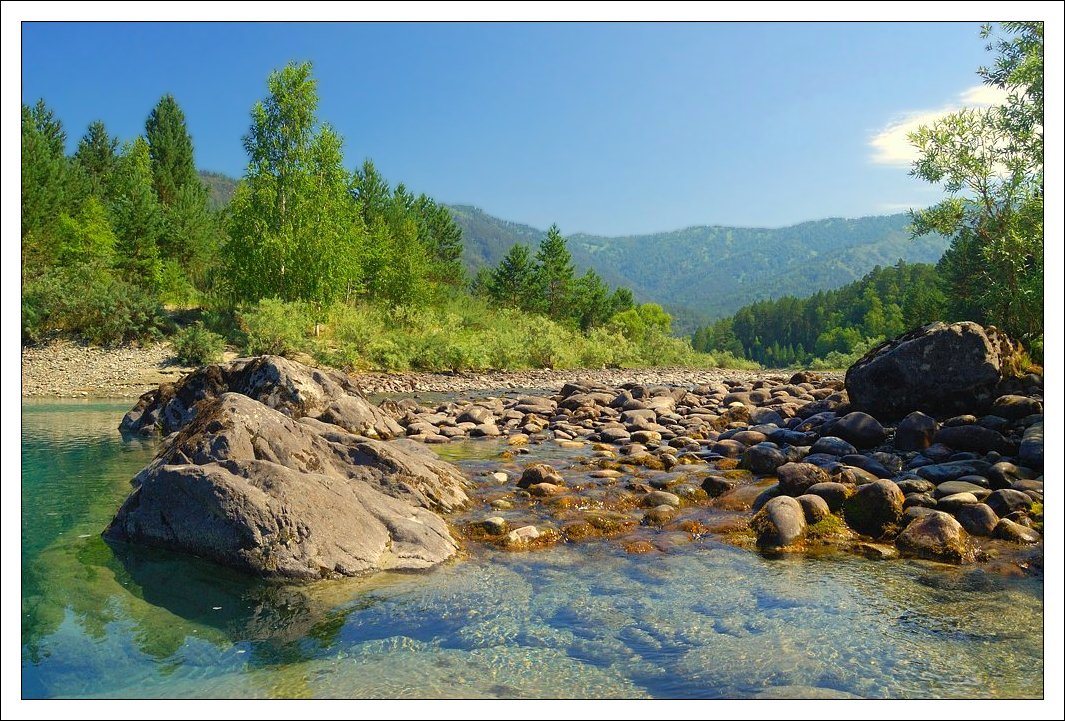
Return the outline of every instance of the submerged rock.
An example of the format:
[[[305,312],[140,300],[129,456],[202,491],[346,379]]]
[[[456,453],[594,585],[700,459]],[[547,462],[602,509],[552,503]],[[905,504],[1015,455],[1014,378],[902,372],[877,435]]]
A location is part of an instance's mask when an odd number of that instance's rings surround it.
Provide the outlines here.
[[[190,553],[258,575],[306,579],[361,575],[381,570],[421,570],[453,557],[458,548],[439,512],[449,512],[467,505],[466,482],[460,471],[411,441],[380,442],[357,436],[341,428],[311,419],[296,420],[241,393],[225,393],[198,406],[192,419],[147,467],[133,479],[134,488],[103,535],[109,540],[142,544]]]

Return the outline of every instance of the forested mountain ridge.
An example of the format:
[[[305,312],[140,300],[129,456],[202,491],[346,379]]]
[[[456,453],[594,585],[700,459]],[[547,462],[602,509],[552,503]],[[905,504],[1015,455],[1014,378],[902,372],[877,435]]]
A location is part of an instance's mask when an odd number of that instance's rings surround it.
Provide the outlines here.
[[[877,265],[890,266],[899,261],[936,263],[949,241],[935,234],[911,240],[908,213],[852,219],[833,218],[808,222],[782,228],[745,228],[718,226],[697,226],[669,232],[611,238],[574,232],[566,237],[578,271],[593,267],[608,284],[630,286],[638,300],[660,302],[675,315],[675,331],[691,331],[697,323],[729,314],[752,302],[837,288],[862,277]],[[546,232],[528,226],[501,220],[471,206],[449,205],[456,223],[463,229],[464,249],[463,260],[471,271],[483,264],[496,265],[514,242],[534,247]]]

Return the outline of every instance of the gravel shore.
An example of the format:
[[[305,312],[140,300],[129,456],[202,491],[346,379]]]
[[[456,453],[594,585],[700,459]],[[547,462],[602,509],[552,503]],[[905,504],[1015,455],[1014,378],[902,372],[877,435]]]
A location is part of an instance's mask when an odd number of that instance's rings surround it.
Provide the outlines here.
[[[22,397],[65,397],[128,398],[137,397],[162,383],[175,381],[193,369],[178,363],[168,343],[161,343],[143,347],[99,348],[64,340],[59,340],[36,346],[22,348],[21,359]]]
[[[174,382],[193,369],[179,364],[169,344],[163,343],[148,346],[107,349],[92,347],[64,340],[22,349],[22,397],[58,397],[135,398],[165,382]],[[788,376],[789,371],[758,371],[719,369],[651,368],[647,369],[589,369],[506,371],[447,373],[410,372],[388,373],[365,372],[352,374],[366,394],[397,394],[417,392],[460,392],[511,388],[536,389],[557,392],[565,383],[580,382],[615,388],[625,383],[684,385],[715,383],[725,379],[747,382],[772,376]],[[235,353],[226,353],[226,360],[236,357]]]

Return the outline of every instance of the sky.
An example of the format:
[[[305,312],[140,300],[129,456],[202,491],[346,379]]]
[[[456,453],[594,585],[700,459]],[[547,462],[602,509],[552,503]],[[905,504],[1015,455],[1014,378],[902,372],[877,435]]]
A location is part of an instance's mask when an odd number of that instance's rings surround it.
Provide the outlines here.
[[[557,222],[565,233],[625,235],[709,224],[776,227],[826,217],[877,215],[930,205],[943,196],[938,188],[908,176],[911,154],[905,131],[953,108],[996,101],[975,72],[990,59],[976,22],[752,23],[714,22],[626,23],[95,23],[29,22],[22,24],[22,102],[43,98],[65,124],[71,149],[93,119],[102,119],[111,133],[127,140],[143,132],[144,121],[162,94],[171,92],[185,112],[199,167],[240,177],[247,162],[241,143],[253,104],[265,96],[267,75],[291,61],[311,60],[320,93],[319,116],[343,135],[348,168],[371,157],[385,177],[446,203],[475,205],[496,216],[542,228]]]

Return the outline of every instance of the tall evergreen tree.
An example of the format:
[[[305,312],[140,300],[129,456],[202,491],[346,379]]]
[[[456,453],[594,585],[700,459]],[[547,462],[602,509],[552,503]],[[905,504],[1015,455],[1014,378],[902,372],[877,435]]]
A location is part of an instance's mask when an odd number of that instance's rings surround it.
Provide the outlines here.
[[[592,269],[588,269],[584,275],[576,279],[573,284],[572,303],[574,310],[574,318],[581,329],[586,331],[593,327],[602,325],[608,321],[612,315],[611,299],[609,289],[600,276]]]
[[[86,179],[88,193],[105,200],[110,193],[109,184],[118,164],[118,139],[109,135],[104,124],[100,119],[90,123],[86,133],[80,140],[74,156],[77,165]]]
[[[32,107],[22,105],[21,152],[21,209],[22,220],[21,227],[23,240],[32,231],[45,236],[53,229],[61,213],[71,210],[73,205],[70,166],[65,154],[66,134],[60,121],[41,99]]]
[[[145,134],[149,146],[154,188],[160,202],[167,207],[176,203],[182,187],[201,184],[196,171],[192,141],[186,126],[185,116],[172,95],[168,94],[161,98],[146,121]]]
[[[161,265],[158,243],[163,229],[163,214],[153,188],[150,156],[147,142],[139,137],[126,147],[116,170],[113,185],[114,189],[110,205],[111,217],[116,237],[116,267],[124,272],[126,280],[147,289],[156,289],[159,285]]]
[[[570,315],[572,302],[572,288],[574,277],[574,267],[567,243],[556,224],[552,224],[540,245],[536,255],[537,265],[537,279],[540,291],[539,309],[553,318],[564,318]]]
[[[496,268],[491,272],[488,282],[488,293],[498,303],[529,311],[537,302],[537,290],[536,268],[527,246],[517,243],[512,246]]]

